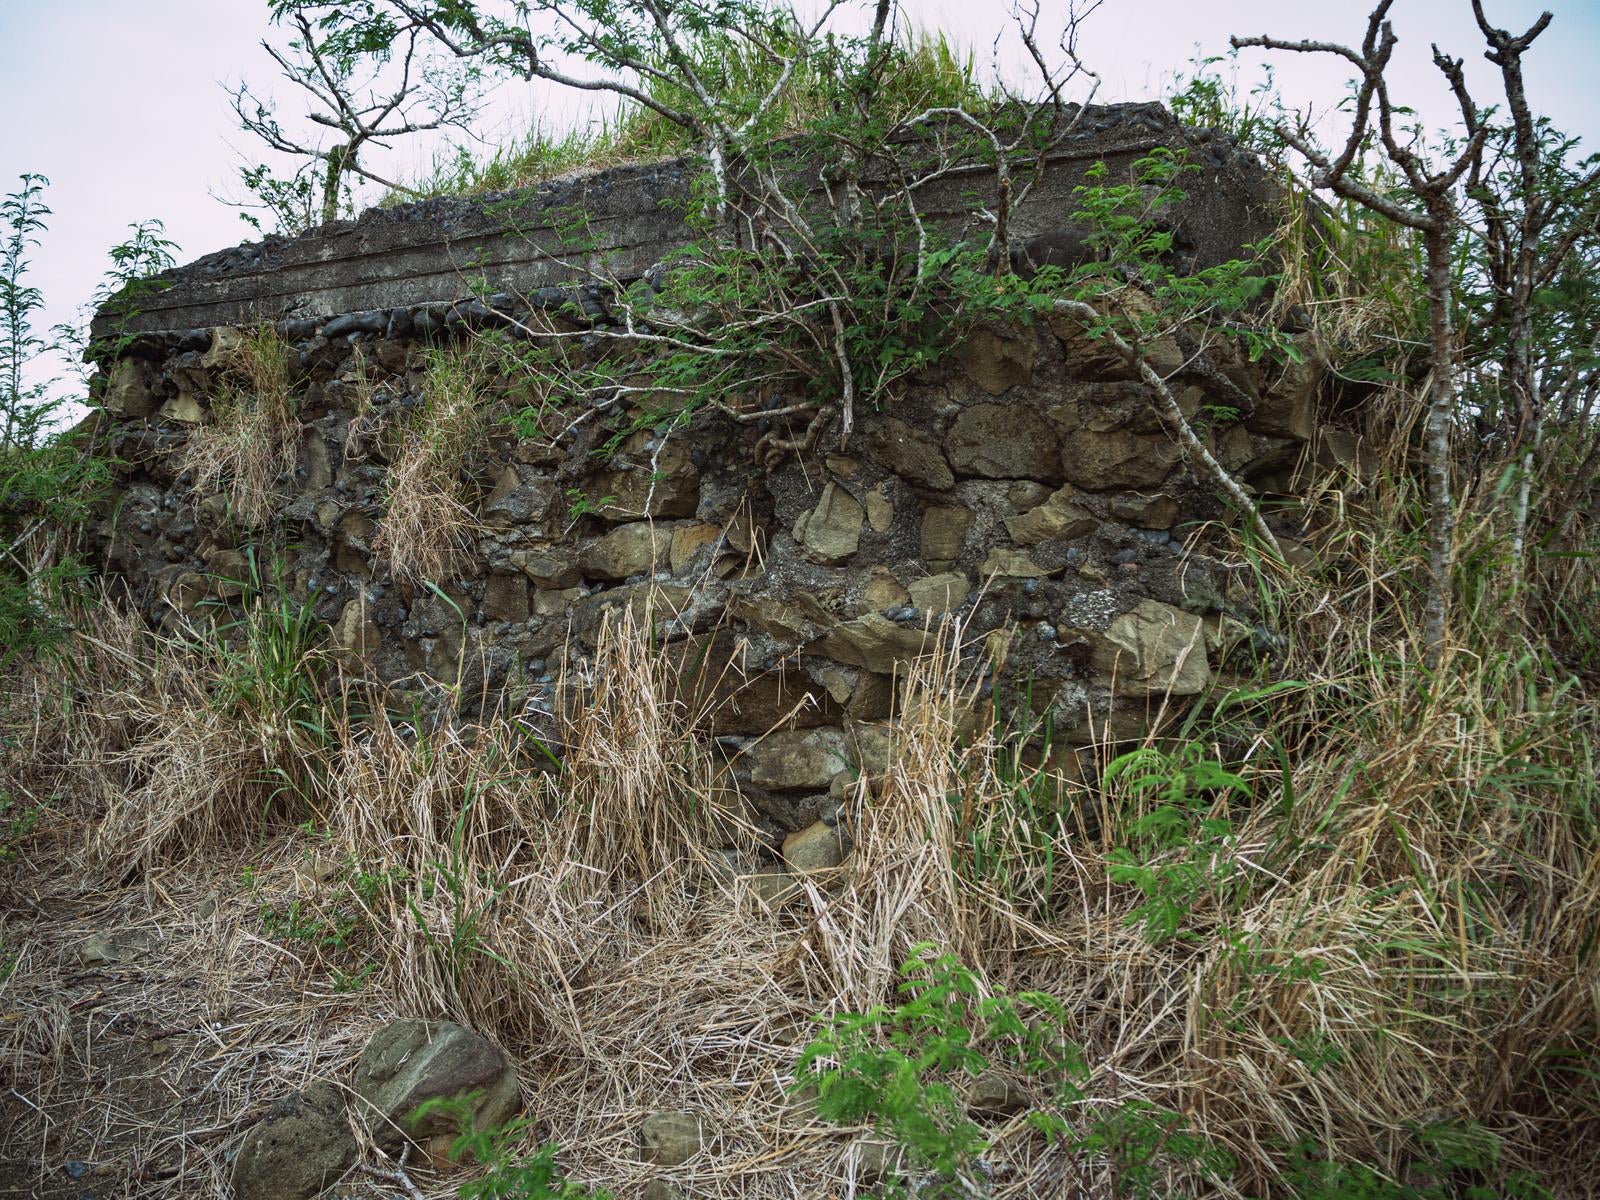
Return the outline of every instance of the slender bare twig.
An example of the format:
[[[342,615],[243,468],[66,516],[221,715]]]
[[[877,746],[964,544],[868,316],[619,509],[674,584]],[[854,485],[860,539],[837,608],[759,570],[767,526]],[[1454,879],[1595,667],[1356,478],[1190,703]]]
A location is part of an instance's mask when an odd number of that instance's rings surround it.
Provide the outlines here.
[[[1249,519],[1256,535],[1279,562],[1285,560],[1281,546],[1254,500],[1205,446],[1191,427],[1167,381],[1151,364],[1139,348],[1113,328],[1104,328],[1104,337],[1151,390],[1157,399],[1156,411],[1163,424],[1178,442],[1186,456],[1195,467],[1209,477]],[[1051,302],[1051,310],[1103,328],[1103,313],[1088,302],[1069,299],[1056,299]]]

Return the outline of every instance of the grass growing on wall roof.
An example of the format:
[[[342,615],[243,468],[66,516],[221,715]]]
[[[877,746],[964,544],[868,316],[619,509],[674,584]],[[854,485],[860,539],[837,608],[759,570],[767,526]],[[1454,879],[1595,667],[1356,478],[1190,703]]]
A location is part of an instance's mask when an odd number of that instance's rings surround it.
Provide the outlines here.
[[[630,104],[563,133],[535,123],[478,152],[461,144],[436,157],[432,170],[409,185],[423,196],[475,195],[532,186],[570,172],[674,157],[695,152],[686,130],[642,106]],[[932,107],[960,105],[986,107],[997,100],[979,81],[973,54],[941,32],[913,32],[895,44],[880,93],[874,99],[875,113],[893,122]],[[761,136],[769,138],[801,133],[834,114],[840,100],[839,83],[825,58],[808,60],[761,127]],[[718,95],[754,105],[772,85],[777,69],[741,39],[711,36],[695,47],[696,65],[717,84]],[[677,105],[679,98],[658,81],[651,93],[664,102]],[[404,203],[415,197],[393,193],[384,203]],[[777,29],[779,39],[795,40],[791,26]]]

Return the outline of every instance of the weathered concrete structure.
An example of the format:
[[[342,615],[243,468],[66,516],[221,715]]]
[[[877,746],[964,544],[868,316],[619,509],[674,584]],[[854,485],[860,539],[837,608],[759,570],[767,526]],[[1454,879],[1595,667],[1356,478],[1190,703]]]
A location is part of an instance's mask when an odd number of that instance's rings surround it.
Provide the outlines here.
[[[676,160],[578,175],[523,192],[460,199],[443,198],[369,211],[356,221],[332,223],[303,238],[274,237],[217,252],[160,277],[169,287],[140,299],[137,314],[115,321],[105,313],[92,330],[101,337],[112,331],[171,335],[265,320],[287,322],[291,335],[309,336],[333,317],[356,318],[352,331],[375,337],[373,312],[430,304],[447,305],[473,293],[478,280],[502,295],[552,304],[575,284],[588,271],[602,268],[619,278],[637,278],[688,239],[680,214],[689,201],[693,172],[687,163]],[[1204,265],[1225,260],[1272,229],[1272,187],[1255,162],[1222,139],[1182,130],[1159,104],[1131,104],[1089,109],[1067,142],[1051,155],[1045,177],[1015,219],[1017,241],[1057,231],[1075,206],[1071,189],[1083,182],[1086,168],[1100,160],[1121,168],[1157,146],[1188,145],[1197,172],[1184,181],[1192,196],[1175,214],[1193,258]],[[919,193],[919,206],[929,219],[961,224],[971,217],[974,196],[992,196],[993,169],[973,163]]]
[[[586,654],[606,609],[628,604],[648,613],[686,692],[714,691],[707,724],[738,757],[746,791],[775,833],[805,827],[896,705],[897,670],[929,646],[944,622],[959,619],[971,660],[1000,659],[1000,693],[1052,717],[1061,739],[1085,738],[1091,721],[1132,732],[1165,700],[1201,693],[1227,649],[1230,610],[1241,615],[1249,591],[1210,548],[1228,543],[1211,487],[1190,474],[1131,371],[1073,324],[981,329],[878,412],[863,412],[847,446],[826,429],[815,452],[757,469],[758,427],[704,412],[689,430],[638,430],[608,459],[590,453],[604,436],[592,421],[558,442],[521,438],[501,424],[485,439],[465,487],[479,528],[460,570],[431,588],[391,578],[371,551],[389,492],[385,429],[401,428],[423,396],[423,348],[490,319],[464,280],[486,280],[496,307],[527,311],[577,302],[583,322],[606,323],[606,290],[584,282],[584,266],[637,277],[688,236],[665,202],[685,195],[687,167],[668,163],[603,172],[510,197],[428,202],[216,254],[180,269],[125,327],[136,335],[119,361],[104,363],[107,443],[121,461],[121,496],[103,524],[103,561],[155,623],[176,622],[237,593],[249,549],[280,558],[293,592],[310,600],[349,665],[384,681],[464,675],[465,693],[538,693],[565,664]],[[1257,166],[1217,139],[1185,133],[1153,105],[1094,110],[1017,219],[1018,240],[1045,239],[1065,226],[1072,189],[1095,160],[1120,169],[1156,144],[1184,143],[1200,167],[1175,218],[1193,260],[1219,262],[1270,228],[1270,185]],[[275,519],[249,527],[230,516],[225,495],[194,493],[181,453],[196,426],[209,421],[239,325],[273,321],[297,352],[298,463]],[[1217,366],[1254,406],[1244,420],[1212,421],[1207,432],[1219,458],[1246,480],[1281,486],[1313,432],[1314,368],[1245,362],[1222,348]],[[1190,409],[1235,402],[1185,374],[1185,356],[1170,342],[1150,349]],[[944,219],[957,221],[992,178],[977,167],[950,183]],[[584,217],[582,262],[563,251],[573,213]],[[592,512],[573,511],[576,494],[599,499]]]

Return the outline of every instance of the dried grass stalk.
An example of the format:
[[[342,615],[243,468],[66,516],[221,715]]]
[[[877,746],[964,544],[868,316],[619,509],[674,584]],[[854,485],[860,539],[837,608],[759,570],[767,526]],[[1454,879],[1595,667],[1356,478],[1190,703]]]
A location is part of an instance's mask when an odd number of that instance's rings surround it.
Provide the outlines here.
[[[227,496],[232,513],[247,527],[261,526],[271,518],[284,498],[282,484],[296,469],[300,445],[300,427],[293,393],[290,350],[270,324],[246,330],[230,351],[220,389],[211,400],[211,421],[192,431],[183,452],[183,469],[193,472],[195,491],[206,495],[220,487]]]
[[[463,475],[489,418],[484,370],[472,352],[433,351],[425,373],[421,403],[411,414],[389,467],[384,513],[378,521],[372,549],[395,577],[414,583],[445,580],[462,561],[468,542],[480,527],[463,493]]]

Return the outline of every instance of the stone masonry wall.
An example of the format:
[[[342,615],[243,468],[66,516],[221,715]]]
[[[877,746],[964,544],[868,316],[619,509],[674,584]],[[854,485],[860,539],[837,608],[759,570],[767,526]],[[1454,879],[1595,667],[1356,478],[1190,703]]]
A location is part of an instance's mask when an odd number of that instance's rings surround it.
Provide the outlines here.
[[[192,430],[208,421],[240,335],[233,324],[147,331],[104,369],[102,431],[119,469],[119,493],[99,532],[101,562],[154,624],[170,626],[236,600],[252,546],[263,564],[279,558],[290,592],[309,601],[350,670],[393,684],[463,676],[464,694],[540,698],[562,667],[589,654],[606,609],[627,605],[649,614],[666,661],[709,708],[708,731],[735,761],[744,790],[774,836],[812,825],[881,734],[897,703],[897,678],[950,621],[960,621],[966,662],[999,661],[998,692],[1010,708],[1051,715],[1059,746],[1086,743],[1092,726],[1136,735],[1169,697],[1178,704],[1203,691],[1249,626],[1246,585],[1216,551],[1230,543],[1212,487],[1196,480],[1157,421],[1146,390],[1112,354],[1069,322],[980,330],[881,411],[863,413],[847,446],[828,428],[815,451],[758,468],[757,443],[768,428],[704,413],[689,430],[639,430],[609,460],[595,455],[599,421],[555,443],[493,425],[464,484],[480,527],[460,571],[431,588],[392,579],[372,552],[386,494],[391,428],[422,403],[425,348],[461,336],[482,316],[463,303],[390,294],[400,307],[304,315],[310,301],[277,320],[297,356],[298,463],[276,518],[252,529],[232,517],[223,493],[196,494],[181,455]],[[1223,349],[1218,365],[1255,405],[1245,421],[1209,428],[1223,463],[1258,488],[1283,490],[1314,431],[1315,366],[1247,363]],[[1235,403],[1198,382],[1181,383],[1186,407]],[[1167,342],[1151,349],[1157,365],[1183,381],[1184,355]],[[573,295],[547,283],[514,298],[526,308]],[[1240,209],[1229,218],[1244,234],[1263,217]],[[590,297],[583,319],[604,322],[603,297]],[[573,513],[577,494],[593,498],[599,511]]]

